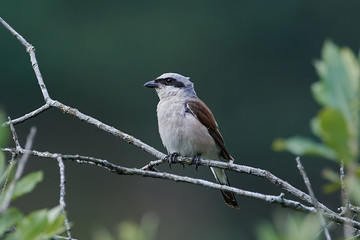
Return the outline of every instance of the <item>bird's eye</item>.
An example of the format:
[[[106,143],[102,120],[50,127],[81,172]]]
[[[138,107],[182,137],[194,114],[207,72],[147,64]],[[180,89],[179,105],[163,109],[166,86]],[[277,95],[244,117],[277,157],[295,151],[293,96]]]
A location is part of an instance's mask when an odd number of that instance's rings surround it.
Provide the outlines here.
[[[174,79],[172,78],[166,78],[166,82],[169,83],[173,82]]]

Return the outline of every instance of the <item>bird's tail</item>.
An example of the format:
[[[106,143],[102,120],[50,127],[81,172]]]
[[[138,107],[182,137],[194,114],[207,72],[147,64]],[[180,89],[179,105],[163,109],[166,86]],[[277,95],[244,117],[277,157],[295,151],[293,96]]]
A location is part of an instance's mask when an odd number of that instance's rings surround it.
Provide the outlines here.
[[[215,168],[211,167],[212,172],[214,175],[216,180],[219,184],[224,185],[230,186],[227,176],[224,170],[224,169]],[[234,208],[239,209],[239,205],[238,207],[237,201],[234,194],[231,192],[223,190],[221,190],[225,203],[230,206]]]

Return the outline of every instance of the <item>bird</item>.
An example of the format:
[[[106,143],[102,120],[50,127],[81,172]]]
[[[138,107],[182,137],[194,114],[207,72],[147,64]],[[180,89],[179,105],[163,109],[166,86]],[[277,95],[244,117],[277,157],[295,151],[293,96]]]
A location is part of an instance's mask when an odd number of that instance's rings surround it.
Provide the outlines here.
[[[197,168],[200,158],[212,160],[221,160],[221,158],[233,162],[233,158],[226,149],[223,137],[220,132],[216,121],[211,111],[202,100],[198,98],[194,88],[194,84],[190,80],[190,78],[177,73],[164,73],[155,79],[147,82],[143,86],[155,89],[159,98],[157,108],[158,128],[161,140],[169,155],[169,162],[179,156],[188,157],[192,157],[192,162],[196,163]],[[228,178],[224,170],[219,168],[211,167],[211,170],[217,182],[222,185],[230,186]],[[221,190],[222,195],[226,204],[237,209],[239,208],[235,195],[231,191]]]

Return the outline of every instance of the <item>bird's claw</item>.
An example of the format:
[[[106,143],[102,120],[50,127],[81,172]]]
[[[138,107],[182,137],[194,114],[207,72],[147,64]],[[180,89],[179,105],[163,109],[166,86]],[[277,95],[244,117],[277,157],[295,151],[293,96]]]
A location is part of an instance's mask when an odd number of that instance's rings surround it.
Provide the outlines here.
[[[194,164],[195,164],[195,167],[197,171],[199,166],[200,166],[200,162],[201,156],[200,154],[196,154],[195,157],[194,155],[191,161],[191,165]]]
[[[175,152],[168,155],[168,162],[170,169],[171,167],[171,166],[175,161],[179,155],[179,154]]]

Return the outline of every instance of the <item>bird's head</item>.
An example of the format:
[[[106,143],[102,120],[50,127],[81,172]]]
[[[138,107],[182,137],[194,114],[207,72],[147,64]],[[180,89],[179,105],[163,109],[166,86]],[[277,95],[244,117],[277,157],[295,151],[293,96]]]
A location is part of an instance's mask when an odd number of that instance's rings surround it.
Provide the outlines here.
[[[165,73],[160,76],[156,78],[157,79],[145,83],[144,86],[147,87],[151,88],[155,88],[156,91],[160,99],[160,100],[165,98],[172,97],[180,97],[191,98],[196,97],[196,93],[195,92],[193,83],[189,80],[189,77],[186,77],[176,73]]]

